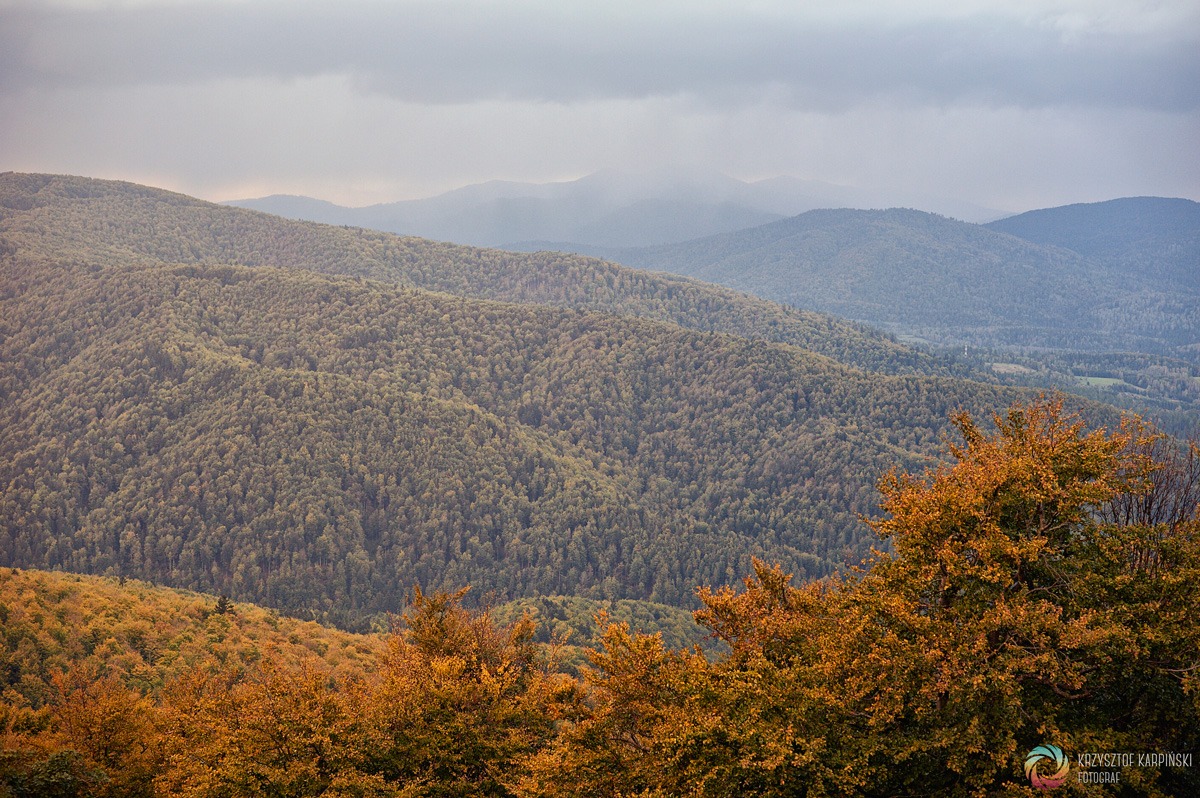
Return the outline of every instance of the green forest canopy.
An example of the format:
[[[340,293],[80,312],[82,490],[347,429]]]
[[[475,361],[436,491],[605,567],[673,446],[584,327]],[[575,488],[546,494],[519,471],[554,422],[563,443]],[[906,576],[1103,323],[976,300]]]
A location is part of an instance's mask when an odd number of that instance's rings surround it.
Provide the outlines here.
[[[868,554],[871,536],[860,518],[875,512],[875,478],[892,466],[918,466],[934,454],[955,408],[986,412],[1023,394],[950,376],[922,355],[856,327],[696,284],[648,276],[595,261],[483,251],[282,220],[127,184],[11,174],[0,177],[3,214],[0,387],[0,560],[10,565],[121,575],[219,593],[360,627],[379,613],[397,609],[408,586],[453,590],[467,584],[498,601],[539,594],[646,600],[690,607],[696,584],[727,585],[748,569],[751,555],[780,562],[803,578],[821,577]],[[537,285],[542,304],[481,300],[489,290],[526,284]]]

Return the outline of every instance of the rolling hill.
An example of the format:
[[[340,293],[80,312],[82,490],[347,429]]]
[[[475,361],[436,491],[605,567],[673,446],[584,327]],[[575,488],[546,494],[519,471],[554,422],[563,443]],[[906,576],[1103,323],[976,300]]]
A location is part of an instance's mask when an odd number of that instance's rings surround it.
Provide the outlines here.
[[[0,612],[6,632],[0,639],[0,671],[6,675],[0,690],[0,702],[40,706],[52,693],[54,676],[72,667],[118,674],[128,684],[152,692],[189,669],[218,661],[230,666],[248,667],[270,652],[291,665],[317,658],[334,671],[362,674],[373,671],[384,647],[381,635],[358,635],[291,618],[248,603],[221,603],[219,597],[168,588],[134,580],[7,568],[0,570]]]
[[[750,555],[777,560],[800,575],[819,576],[863,556],[872,539],[859,517],[875,511],[874,481],[890,468],[928,462],[957,407],[983,414],[1007,405],[1022,393],[949,376],[920,374],[921,356],[852,325],[783,310],[693,283],[643,275],[588,259],[469,250],[363,231],[292,222],[119,182],[8,174],[0,177],[0,563],[120,575],[234,596],[351,625],[396,607],[410,584],[451,588],[472,584],[477,596],[577,595],[599,599],[644,599],[686,606],[697,584],[727,584],[748,571]],[[827,353],[850,352],[879,366],[866,371],[796,345],[807,337]],[[479,297],[525,298],[521,304]]]

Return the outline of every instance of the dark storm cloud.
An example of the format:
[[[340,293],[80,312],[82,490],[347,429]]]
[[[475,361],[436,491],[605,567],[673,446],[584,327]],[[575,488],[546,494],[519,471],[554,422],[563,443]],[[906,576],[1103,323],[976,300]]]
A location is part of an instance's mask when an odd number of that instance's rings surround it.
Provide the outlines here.
[[[755,102],[763,98],[811,109],[836,109],[891,98],[903,103],[950,104],[964,102],[1037,108],[1060,105],[1190,111],[1200,108],[1200,61],[1195,31],[1175,31],[1172,36],[1115,32],[1073,33],[993,16],[891,24],[820,23],[770,14],[655,13],[651,3],[605,14],[603,4],[541,8],[497,3],[316,4],[266,3],[151,6],[109,9],[11,7],[0,10],[0,84],[9,92],[32,88],[194,83],[225,78],[300,78],[331,74],[349,75],[359,89],[419,103],[451,103],[493,99],[562,102],[683,95],[721,104]]]

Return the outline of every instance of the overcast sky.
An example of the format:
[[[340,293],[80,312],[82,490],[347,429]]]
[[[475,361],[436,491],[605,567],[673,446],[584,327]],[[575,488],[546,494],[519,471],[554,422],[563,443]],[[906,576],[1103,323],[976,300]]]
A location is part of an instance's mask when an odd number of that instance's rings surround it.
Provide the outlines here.
[[[489,178],[540,182],[575,178],[605,167],[639,171],[665,166],[714,170],[747,180],[786,174],[865,188],[904,188],[1012,211],[1133,195],[1200,197],[1200,1],[1187,0],[840,0],[825,3],[793,0],[595,0],[407,0],[368,2],[129,0],[118,2],[0,0],[0,169],[70,173],[148,183],[215,200],[294,192],[354,205],[424,196]]]

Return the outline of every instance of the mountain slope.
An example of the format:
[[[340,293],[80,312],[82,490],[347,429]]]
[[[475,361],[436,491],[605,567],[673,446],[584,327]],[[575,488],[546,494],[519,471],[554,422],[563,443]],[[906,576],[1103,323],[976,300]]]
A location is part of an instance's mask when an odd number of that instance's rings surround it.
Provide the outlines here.
[[[0,688],[0,703],[15,707],[44,705],[54,695],[53,678],[72,668],[120,676],[123,682],[149,692],[190,669],[218,663],[231,667],[250,667],[269,653],[288,666],[318,660],[335,673],[360,675],[374,671],[385,644],[381,636],[353,634],[285,616],[250,604],[230,603],[223,609],[217,597],[113,578],[7,568],[0,570],[0,617],[6,633],[0,637],[0,670],[6,677]]]
[[[790,345],[610,313],[489,301],[310,271],[305,265],[387,271],[422,244],[290,222],[119,184],[28,179],[39,191],[6,191],[0,300],[0,563],[128,575],[259,601],[352,624],[380,611],[394,610],[413,581],[430,588],[468,585],[501,599],[544,593],[688,603],[697,584],[726,584],[746,572],[751,554],[778,561],[799,574],[816,577],[865,554],[872,539],[859,517],[874,511],[874,481],[893,466],[915,467],[935,452],[953,409],[987,413],[1021,395],[1015,391],[952,378],[868,373]],[[301,254],[293,268],[220,264],[221,252],[278,264],[290,250]],[[572,266],[585,276],[593,261],[575,259]]]
[[[1106,265],[1133,279],[1148,275],[1195,295],[1200,289],[1200,204],[1191,200],[1150,197],[1135,197],[1097,203],[1079,204],[1032,211],[990,223],[986,227],[1037,243],[1069,249]]]
[[[410,583],[450,587],[468,583],[504,597],[534,593],[576,593],[683,602],[697,583],[722,581],[745,568],[750,553],[779,560],[802,573],[824,574],[845,554],[860,555],[868,537],[855,516],[872,511],[873,481],[892,465],[920,462],[955,407],[989,408],[1006,403],[1001,390],[947,379],[872,377],[786,346],[698,333],[619,317],[484,303],[299,272],[220,266],[122,268],[9,263],[3,281],[17,291],[5,300],[2,434],[0,557],[9,564],[128,574],[298,609],[359,615],[391,609]]]
[[[870,329],[824,315],[789,308],[726,289],[666,275],[654,275],[589,258],[546,252],[529,255],[451,245],[360,229],[347,229],[285,220],[258,213],[211,204],[166,191],[112,181],[9,173],[0,175],[0,234],[45,257],[70,258],[85,254],[92,263],[218,263],[299,268],[327,274],[366,277],[400,285],[478,298],[543,304],[640,316],[703,331],[720,332],[796,345],[858,367],[891,373],[949,373],[948,366]]]
[[[1200,322],[1193,303],[1178,296],[1174,285],[1151,274],[1118,274],[1105,265],[1057,247],[1044,247],[997,231],[917,211],[894,209],[886,211],[816,211],[756,228],[675,245],[606,253],[626,265],[667,271],[713,281],[791,305],[834,313],[941,343],[969,343],[994,346],[1012,345],[1169,353],[1194,341]]]

